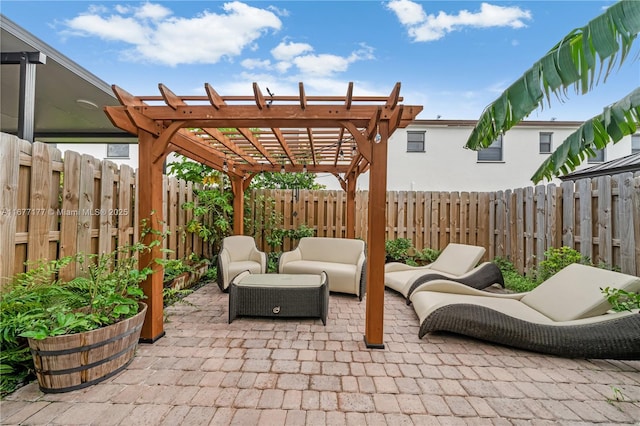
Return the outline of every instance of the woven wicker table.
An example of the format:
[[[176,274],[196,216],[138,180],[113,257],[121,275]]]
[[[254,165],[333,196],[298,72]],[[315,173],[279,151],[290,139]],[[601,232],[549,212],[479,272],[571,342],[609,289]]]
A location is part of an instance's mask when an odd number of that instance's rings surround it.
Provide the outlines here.
[[[251,274],[246,270],[231,281],[229,288],[229,324],[238,316],[285,317],[319,317],[325,326],[328,308],[329,290],[326,272],[319,275],[299,274]]]

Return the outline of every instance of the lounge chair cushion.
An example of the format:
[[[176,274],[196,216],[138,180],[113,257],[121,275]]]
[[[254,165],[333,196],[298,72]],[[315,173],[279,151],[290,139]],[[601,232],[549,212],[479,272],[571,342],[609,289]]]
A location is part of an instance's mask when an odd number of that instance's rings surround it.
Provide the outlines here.
[[[430,269],[455,275],[461,275],[472,269],[481,259],[485,252],[485,248],[478,246],[453,243],[449,243],[446,247],[434,262],[430,264]]]
[[[629,291],[638,291],[640,287],[640,278],[607,270],[580,264],[571,264],[555,274],[526,295],[521,299],[522,303],[534,309],[555,321],[566,321],[596,316],[606,313],[611,307],[600,289],[607,287],[613,287]]]
[[[485,247],[454,243],[449,243],[435,261],[425,266],[416,267],[396,262],[387,263],[385,266],[385,286],[390,288],[402,294],[403,296],[408,297],[413,284],[425,274],[430,272],[441,273],[452,278],[458,276],[460,276],[472,270],[479,262],[485,252]]]
[[[512,317],[520,319],[529,322],[544,324],[552,324],[552,320],[534,309],[522,304],[519,300],[507,298],[478,296],[474,295],[458,294],[446,293],[434,291],[416,291],[412,297],[413,307],[421,322],[429,315],[433,312],[442,307],[451,304],[463,304],[478,305],[501,312]]]

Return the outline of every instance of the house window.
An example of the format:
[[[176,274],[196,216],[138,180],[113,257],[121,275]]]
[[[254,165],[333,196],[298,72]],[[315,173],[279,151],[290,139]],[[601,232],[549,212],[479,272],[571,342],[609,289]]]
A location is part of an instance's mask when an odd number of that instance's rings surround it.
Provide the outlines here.
[[[539,135],[539,152],[542,153],[551,153],[552,147],[552,133],[548,132],[541,132]]]
[[[425,131],[421,132],[407,132],[407,152],[425,152]]]
[[[129,144],[107,144],[107,158],[129,158]]]
[[[632,137],[632,153],[640,153],[640,133],[636,134],[633,134]]]
[[[503,160],[503,137],[501,134],[490,146],[481,150],[477,152],[478,157],[477,158],[479,162],[485,161],[490,162],[497,162]]]
[[[604,149],[594,149],[595,155],[588,158],[588,163],[601,163],[605,161],[605,156]]]

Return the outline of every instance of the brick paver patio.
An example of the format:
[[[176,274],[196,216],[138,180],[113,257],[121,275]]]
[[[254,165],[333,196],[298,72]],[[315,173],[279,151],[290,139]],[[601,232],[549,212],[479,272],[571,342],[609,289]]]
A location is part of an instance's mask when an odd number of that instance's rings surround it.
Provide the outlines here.
[[[551,424],[640,424],[640,361],[574,360],[536,354],[493,345],[457,336],[441,334],[418,339],[418,320],[413,310],[397,294],[386,292],[385,350],[367,350],[363,342],[365,303],[351,296],[331,295],[327,327],[318,319],[281,319],[240,318],[227,324],[227,294],[222,294],[214,283],[201,288],[187,298],[190,305],[180,304],[167,309],[166,336],[152,345],[140,345],[136,358],[124,372],[102,383],[83,390],[62,394],[42,394],[34,383],[20,389],[0,403],[2,424],[119,425],[328,425]]]

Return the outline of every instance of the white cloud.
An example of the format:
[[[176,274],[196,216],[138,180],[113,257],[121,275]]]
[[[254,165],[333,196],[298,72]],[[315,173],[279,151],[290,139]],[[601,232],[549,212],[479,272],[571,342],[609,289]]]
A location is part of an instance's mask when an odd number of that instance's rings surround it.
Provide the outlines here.
[[[248,59],[244,59],[246,60],[241,61],[241,64],[244,68],[253,70],[254,69],[270,69],[271,67],[271,62],[268,60]]]
[[[293,63],[295,64],[302,74],[309,75],[327,76],[339,72],[343,72],[347,70],[349,63],[349,59],[335,55],[329,54],[321,54],[319,55],[305,55],[294,58]]]
[[[363,60],[370,60],[374,59],[373,48],[361,43],[361,47],[347,56],[342,56],[326,53],[320,54],[310,53],[315,50],[311,45],[304,43],[286,42],[282,42],[271,51],[272,56],[277,60],[276,69],[283,73],[289,71],[294,65],[302,77],[308,79],[309,77],[328,76],[346,71],[351,63]]]
[[[456,14],[448,14],[442,11],[437,14],[426,14],[421,5],[410,0],[393,0],[387,3],[387,8],[394,12],[402,25],[406,27],[409,35],[415,42],[432,41],[440,39],[450,32],[457,31],[467,27],[479,28],[500,27],[509,27],[515,29],[526,27],[525,21],[532,19],[530,11],[513,6],[499,6],[486,3],[482,3],[479,12],[471,12],[463,9]]]
[[[270,51],[272,55],[276,60],[283,61],[288,61],[292,59],[297,56],[301,55],[305,53],[313,51],[313,47],[310,45],[305,43],[285,42],[281,42],[280,44]]]
[[[426,15],[421,5],[409,0],[393,0],[388,3],[387,7],[395,12],[401,24],[408,26],[416,25],[425,21]]]
[[[135,18],[145,19],[160,20],[172,14],[171,10],[170,10],[159,4],[146,3],[135,11]]]
[[[92,14],[86,15],[81,15],[66,22],[66,24],[71,30],[70,34],[74,35],[91,36],[96,36],[103,39],[111,41],[119,41],[134,44],[143,44],[147,42],[148,30],[134,19],[117,15],[113,15],[106,18]]]
[[[173,66],[180,64],[217,63],[224,57],[232,57],[240,55],[244,49],[253,47],[258,39],[267,31],[280,29],[283,22],[271,11],[250,6],[237,1],[222,4],[223,13],[218,14],[205,11],[193,18],[173,17],[172,11],[159,4],[146,3],[140,7],[115,7],[111,14],[102,8],[90,8],[88,12],[65,22],[72,35],[96,36],[106,40],[123,42],[133,46],[122,53],[124,58],[133,61],[145,61]]]

